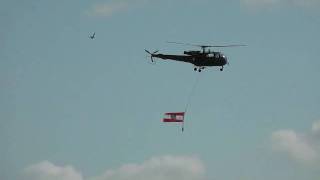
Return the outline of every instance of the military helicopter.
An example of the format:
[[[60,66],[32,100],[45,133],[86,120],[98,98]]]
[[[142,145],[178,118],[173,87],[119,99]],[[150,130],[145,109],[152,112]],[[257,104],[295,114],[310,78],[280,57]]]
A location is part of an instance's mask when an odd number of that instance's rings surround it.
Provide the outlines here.
[[[214,47],[219,48],[226,47],[230,47],[247,46],[242,44],[220,45],[201,45],[185,43],[175,42],[166,42],[169,43],[180,44],[194,46],[202,48],[199,50],[184,51],[183,54],[185,55],[179,55],[161,54],[157,52],[159,51],[155,51],[152,53],[145,49],[145,50],[150,56],[152,62],[155,62],[153,58],[158,58],[166,60],[170,59],[171,60],[179,61],[193,64],[194,66],[194,71],[196,71],[200,72],[207,67],[212,66],[221,66],[220,71],[223,71],[224,65],[229,64],[226,56],[220,52],[216,51],[213,51],[206,48]]]

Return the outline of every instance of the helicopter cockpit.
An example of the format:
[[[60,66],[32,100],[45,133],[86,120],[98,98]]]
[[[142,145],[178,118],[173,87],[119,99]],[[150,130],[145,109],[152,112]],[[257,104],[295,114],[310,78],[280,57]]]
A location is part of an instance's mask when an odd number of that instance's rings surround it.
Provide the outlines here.
[[[217,58],[223,57],[223,55],[219,52],[212,52],[208,54],[208,57],[212,57]]]

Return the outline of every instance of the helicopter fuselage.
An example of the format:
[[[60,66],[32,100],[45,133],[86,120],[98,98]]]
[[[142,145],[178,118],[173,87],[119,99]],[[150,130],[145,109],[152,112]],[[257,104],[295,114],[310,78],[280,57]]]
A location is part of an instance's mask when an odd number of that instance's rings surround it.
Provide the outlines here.
[[[153,54],[152,57],[154,57],[166,60],[172,60],[185,62],[193,64],[195,66],[201,67],[210,66],[220,66],[222,67],[227,64],[227,59],[224,55],[218,54],[204,54],[186,55],[176,55],[158,54]]]

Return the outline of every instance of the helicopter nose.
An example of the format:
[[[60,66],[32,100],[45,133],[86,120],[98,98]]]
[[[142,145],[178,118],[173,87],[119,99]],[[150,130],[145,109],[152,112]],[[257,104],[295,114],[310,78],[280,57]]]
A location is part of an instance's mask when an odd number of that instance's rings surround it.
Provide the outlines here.
[[[228,57],[224,57],[224,64],[229,64],[227,58]]]

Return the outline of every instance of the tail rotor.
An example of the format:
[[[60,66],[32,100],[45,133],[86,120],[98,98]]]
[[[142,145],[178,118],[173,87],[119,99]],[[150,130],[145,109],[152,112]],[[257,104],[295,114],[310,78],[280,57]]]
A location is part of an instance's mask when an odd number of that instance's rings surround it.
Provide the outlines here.
[[[151,62],[154,63],[155,63],[154,59],[153,58],[156,53],[160,51],[158,50],[157,50],[152,53],[149,51],[145,49],[145,53],[146,51],[150,56]]]

